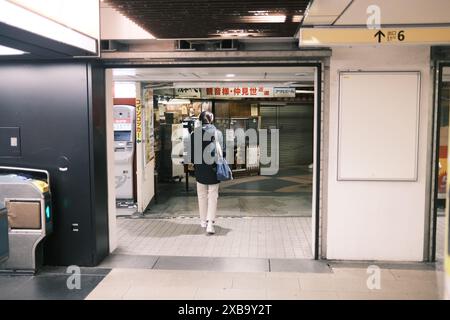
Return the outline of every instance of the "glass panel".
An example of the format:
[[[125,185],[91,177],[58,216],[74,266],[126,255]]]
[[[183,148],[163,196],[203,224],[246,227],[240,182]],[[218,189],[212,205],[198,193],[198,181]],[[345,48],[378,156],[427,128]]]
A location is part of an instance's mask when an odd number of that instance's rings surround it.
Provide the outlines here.
[[[438,177],[437,196],[437,214],[436,237],[436,258],[438,261],[442,261],[444,256],[445,230],[445,226],[446,198],[448,191],[448,177],[447,173],[448,165],[449,118],[450,100],[450,67],[443,67],[442,81],[440,84],[440,99],[439,104],[440,115],[439,124],[440,128],[439,151]]]

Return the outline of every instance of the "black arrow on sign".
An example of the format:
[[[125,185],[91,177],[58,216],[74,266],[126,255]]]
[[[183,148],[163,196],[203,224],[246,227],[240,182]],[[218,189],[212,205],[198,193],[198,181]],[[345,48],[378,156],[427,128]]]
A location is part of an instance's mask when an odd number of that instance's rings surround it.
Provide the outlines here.
[[[382,37],[385,37],[385,35],[380,29],[374,36],[374,37],[378,37],[378,43],[382,43],[381,42]]]

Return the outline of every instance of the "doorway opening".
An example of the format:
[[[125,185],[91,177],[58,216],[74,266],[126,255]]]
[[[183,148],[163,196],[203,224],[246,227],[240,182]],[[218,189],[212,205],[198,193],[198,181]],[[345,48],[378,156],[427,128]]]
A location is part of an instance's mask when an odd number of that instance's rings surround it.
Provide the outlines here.
[[[318,118],[320,107],[318,93],[320,89],[319,65],[287,66],[258,66],[149,67],[112,69],[112,78],[116,94],[112,109],[124,103],[117,98],[118,88],[133,88],[120,99],[133,99],[135,116],[131,126],[134,136],[135,152],[133,163],[128,162],[128,167],[133,169],[134,184],[129,184],[135,196],[123,207],[117,198],[117,248],[112,254],[159,256],[181,256],[304,259],[317,258],[317,216],[316,203],[318,179],[317,153],[320,130]],[[215,236],[207,236],[200,226],[194,166],[186,161],[187,142],[193,129],[199,125],[198,116],[203,111],[210,111],[215,115],[214,126],[223,133],[227,154],[234,177],[233,181],[221,182]],[[251,131],[257,134],[256,144],[250,142]],[[244,142],[237,141],[241,132],[246,133]],[[261,132],[266,132],[267,139],[262,139]],[[115,121],[116,131],[120,126]]]
[[[448,208],[447,195],[449,191],[448,174],[447,170],[448,166],[448,152],[450,115],[450,66],[446,65],[440,65],[439,72],[437,102],[437,114],[435,152],[434,177],[433,212],[431,224],[431,248],[430,261],[436,261],[439,263],[443,263],[445,255],[445,215]]]

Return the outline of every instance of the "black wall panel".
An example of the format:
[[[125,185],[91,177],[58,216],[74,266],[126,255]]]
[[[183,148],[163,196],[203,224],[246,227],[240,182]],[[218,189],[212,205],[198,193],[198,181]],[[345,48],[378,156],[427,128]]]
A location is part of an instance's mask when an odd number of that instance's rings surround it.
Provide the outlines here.
[[[91,157],[91,181],[93,197],[92,206],[95,214],[91,216],[93,220],[92,225],[95,239],[94,243],[95,247],[94,251],[101,254],[94,255],[94,265],[99,264],[104,257],[109,253],[108,206],[108,198],[107,187],[108,183],[107,160],[107,151],[106,146],[107,142],[106,129],[105,74],[103,67],[91,67],[90,65],[88,74],[90,86],[90,95],[91,99],[90,104],[92,106],[90,116],[90,123],[92,124],[91,133],[90,151]]]
[[[28,167],[48,170],[51,175],[54,223],[54,232],[46,241],[44,247],[44,263],[54,265],[69,265],[92,266],[98,263],[108,252],[106,152],[105,123],[104,90],[103,70],[92,68],[88,63],[1,63],[0,68],[0,127],[20,127],[21,157],[0,157],[0,165]]]

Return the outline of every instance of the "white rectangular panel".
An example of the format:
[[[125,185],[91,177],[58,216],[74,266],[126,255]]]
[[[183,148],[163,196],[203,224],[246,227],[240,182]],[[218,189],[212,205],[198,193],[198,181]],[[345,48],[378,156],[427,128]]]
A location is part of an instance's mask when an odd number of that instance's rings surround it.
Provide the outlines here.
[[[420,72],[341,72],[339,79],[339,135],[338,158],[338,180],[353,180],[368,181],[372,180],[389,181],[417,181],[418,143],[420,81]]]

